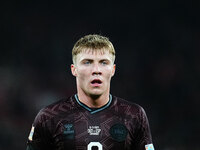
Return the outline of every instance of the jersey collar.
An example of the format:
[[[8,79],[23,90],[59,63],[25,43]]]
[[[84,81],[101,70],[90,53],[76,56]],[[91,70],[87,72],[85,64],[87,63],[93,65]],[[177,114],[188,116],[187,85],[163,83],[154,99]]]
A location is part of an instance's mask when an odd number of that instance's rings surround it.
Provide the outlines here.
[[[110,93],[109,98],[109,99],[108,103],[101,107],[97,109],[93,110],[89,107],[81,102],[80,101],[78,98],[77,94],[75,94],[75,99],[80,106],[81,106],[87,110],[92,114],[99,112],[109,107],[112,101],[112,96]]]

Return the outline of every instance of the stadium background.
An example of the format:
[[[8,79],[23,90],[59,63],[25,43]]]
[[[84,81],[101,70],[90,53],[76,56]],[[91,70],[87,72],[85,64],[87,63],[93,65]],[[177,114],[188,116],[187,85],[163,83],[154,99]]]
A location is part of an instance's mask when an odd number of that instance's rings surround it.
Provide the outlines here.
[[[69,1],[63,2],[56,1],[52,2],[44,1],[40,2],[22,1],[7,1],[1,2],[1,18],[0,29],[1,33],[0,56],[0,150],[25,149],[27,139],[34,117],[41,108],[65,96],[69,96],[75,93],[75,78],[70,74],[71,54],[71,50],[75,42],[81,37],[87,34],[96,33],[108,36],[113,43],[117,53],[117,57],[116,62],[117,66],[116,75],[113,77],[111,85],[111,93],[118,96],[137,103],[143,106],[147,113],[151,127],[154,144],[157,150],[196,150],[200,148],[199,140],[200,126],[200,112],[199,108],[200,92],[200,22],[199,18],[200,10],[200,2],[176,0],[160,1],[156,0],[150,1],[146,0],[140,1],[108,1],[104,0],[98,1],[79,1],[75,0],[72,2]]]

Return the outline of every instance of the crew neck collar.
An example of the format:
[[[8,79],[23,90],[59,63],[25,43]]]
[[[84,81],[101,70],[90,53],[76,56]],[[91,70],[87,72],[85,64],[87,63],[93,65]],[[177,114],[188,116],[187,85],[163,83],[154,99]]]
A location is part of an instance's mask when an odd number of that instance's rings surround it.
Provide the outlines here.
[[[75,99],[80,106],[87,110],[92,114],[94,114],[103,110],[109,107],[112,101],[112,96],[113,95],[109,94],[109,100],[106,104],[99,108],[94,108],[96,109],[92,108],[91,108],[86,105],[80,101],[77,94],[75,94]]]

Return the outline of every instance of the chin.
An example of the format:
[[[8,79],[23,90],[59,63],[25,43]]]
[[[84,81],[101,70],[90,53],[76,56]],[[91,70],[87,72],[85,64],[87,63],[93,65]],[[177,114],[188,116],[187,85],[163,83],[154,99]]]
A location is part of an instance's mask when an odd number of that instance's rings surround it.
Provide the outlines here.
[[[90,93],[91,97],[92,95],[95,96],[100,96],[104,93],[96,92]]]
[[[94,92],[90,92],[89,95],[94,96],[100,96],[104,93],[101,91],[92,91]]]

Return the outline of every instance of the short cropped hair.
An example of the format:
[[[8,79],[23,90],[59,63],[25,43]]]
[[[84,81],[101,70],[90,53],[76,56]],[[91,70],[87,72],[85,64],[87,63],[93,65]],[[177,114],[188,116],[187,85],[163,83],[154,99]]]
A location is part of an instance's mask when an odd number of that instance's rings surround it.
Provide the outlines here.
[[[89,35],[87,35],[79,39],[75,44],[72,50],[72,58],[74,65],[76,61],[76,56],[80,53],[87,49],[91,50],[95,52],[97,51],[101,51],[106,52],[104,51],[109,51],[109,53],[113,55],[113,62],[114,64],[115,56],[115,50],[113,45],[110,41],[108,37],[103,36],[95,34]]]

